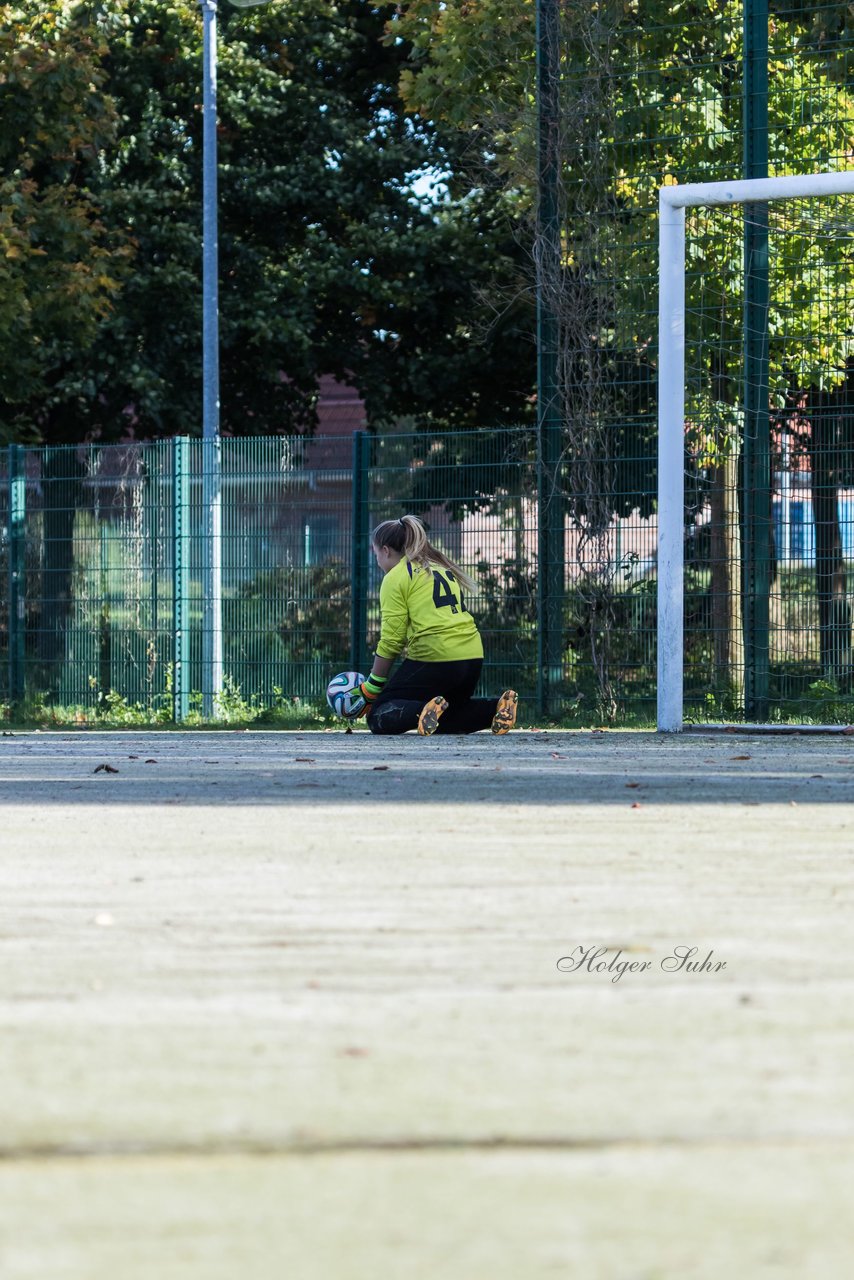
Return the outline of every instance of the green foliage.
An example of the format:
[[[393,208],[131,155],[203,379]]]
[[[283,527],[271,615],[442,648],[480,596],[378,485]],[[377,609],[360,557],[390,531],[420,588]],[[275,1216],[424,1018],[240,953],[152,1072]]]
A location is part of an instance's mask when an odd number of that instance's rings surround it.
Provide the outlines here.
[[[218,702],[215,718],[207,721],[200,711],[201,695],[197,693],[193,696],[190,715],[177,727],[170,710],[165,707],[155,711],[138,702],[131,703],[115,692],[110,693],[96,712],[82,704],[58,704],[48,701],[44,695],[36,695],[13,707],[0,703],[0,719],[19,728],[76,729],[113,729],[224,728],[247,727],[273,729],[319,729],[339,725],[327,708],[317,703],[286,698],[282,693],[271,705],[263,704],[257,696],[244,697],[240,689],[232,685]]]
[[[426,422],[482,422],[523,413],[533,377],[533,349],[518,358],[526,308],[482,306],[478,292],[485,280],[499,279],[511,295],[517,246],[488,193],[473,194],[464,207],[422,200],[412,187],[419,174],[453,168],[457,138],[446,145],[431,124],[406,118],[396,88],[408,47],[382,38],[395,7],[361,0],[306,0],[302,4],[219,10],[219,197],[222,427],[234,435],[311,429],[320,376],[331,373],[359,388],[374,424],[411,412]],[[0,328],[10,348],[0,366],[0,414],[7,434],[53,441],[198,433],[201,401],[201,17],[194,0],[99,0],[84,4],[2,6],[0,138]],[[131,248],[137,252],[132,274],[125,270]]]
[[[131,701],[114,689],[101,693],[95,676],[89,677],[89,685],[97,700],[94,707],[80,703],[60,704],[41,692],[29,696],[15,706],[0,704],[0,718],[22,727],[123,729],[130,728],[166,728],[174,725],[170,666],[167,676],[165,693],[154,697],[147,703]],[[202,712],[202,694],[198,691],[191,692],[189,714],[182,723],[184,728],[250,726],[272,728],[299,728],[322,727],[337,723],[325,703],[306,701],[274,688],[271,700],[254,693],[247,697],[233,679],[226,677],[222,691],[216,698],[214,719],[206,719]]]
[[[238,684],[226,676],[222,690],[215,699],[215,723],[224,726],[248,725],[285,728],[319,726],[330,724],[333,718],[328,708],[287,695],[279,688],[274,688],[272,700],[265,700],[253,693],[247,698]],[[200,709],[201,699],[198,694],[191,701],[191,712],[186,725],[206,723]]]
[[[97,709],[97,718],[113,726],[144,726],[168,723],[172,717],[171,708],[165,700],[158,700],[159,704],[154,707],[147,707],[140,703],[131,704],[115,690],[111,690],[102,697]]]
[[[537,657],[535,616],[536,574],[526,556],[506,557],[498,563],[483,561],[477,565],[477,579],[481,589],[478,598],[471,606],[484,641],[486,657],[490,667],[506,667],[513,671],[514,687],[521,693],[532,693],[536,687]]]
[[[416,513],[428,511],[432,504],[442,504],[454,520],[462,520],[466,514],[482,510],[503,511],[516,524],[517,532],[521,531],[521,514],[512,510],[521,503],[521,494],[533,491],[536,450],[536,434],[534,429],[524,432],[511,428],[482,431],[475,430],[416,439],[411,446],[411,489],[406,503],[407,509]]]
[[[113,101],[104,93],[103,46],[94,31],[78,31],[63,5],[24,3],[0,5],[0,440],[40,438],[51,418],[66,415],[76,396],[87,393],[83,368],[101,325],[110,314],[133,252],[133,240],[125,228],[107,226],[91,189],[103,154],[114,142],[117,120]]]
[[[350,575],[344,563],[333,561],[319,565],[306,567],[284,567],[262,572],[243,585],[235,598],[224,602],[224,631],[233,648],[233,657],[247,656],[234,647],[242,636],[251,636],[254,647],[251,655],[253,662],[284,663],[297,668],[315,664],[327,664],[332,675],[346,659],[349,648]]]
[[[400,5],[388,27],[388,39],[409,42],[411,57],[401,76],[401,94],[409,108],[430,119],[440,119],[466,132],[474,128],[482,130],[489,145],[496,146],[509,173],[530,175],[534,134],[530,109],[533,104],[535,63],[535,0],[453,0],[441,5],[431,0],[410,0]]]
[[[609,0],[592,7],[582,0],[560,0],[561,64],[559,144],[562,170],[564,289],[568,293],[581,272],[589,290],[614,290],[610,333],[596,337],[605,410],[617,420],[624,418],[619,389],[637,385],[618,364],[633,354],[639,362],[654,336],[655,314],[649,295],[655,269],[656,192],[662,182],[715,180],[740,173],[742,164],[742,0],[661,0],[641,6],[637,0]],[[526,191],[530,205],[537,180],[532,146],[536,106],[532,85],[535,0],[450,0],[440,7],[427,0],[409,0],[389,28],[412,43],[412,58],[402,77],[402,91],[410,108],[468,130],[481,129],[485,144],[502,152],[507,190]],[[851,6],[838,0],[820,8],[780,1],[769,28],[769,132],[771,173],[845,168],[854,146],[854,92],[840,65],[845,40],[851,40]],[[826,238],[809,233],[789,239],[771,277],[771,381],[779,403],[792,385],[825,388],[841,382],[852,342],[837,314],[838,299],[851,296],[854,273],[844,234]],[[739,352],[742,321],[742,242],[740,226],[723,218],[707,227],[702,243],[689,245],[688,311],[700,309],[705,283],[711,279],[720,298],[715,341],[722,352]],[[793,306],[802,301],[807,318],[794,343],[788,329]],[[645,405],[638,397],[634,411],[651,411],[650,384]],[[721,389],[708,385],[706,396],[721,402]]]

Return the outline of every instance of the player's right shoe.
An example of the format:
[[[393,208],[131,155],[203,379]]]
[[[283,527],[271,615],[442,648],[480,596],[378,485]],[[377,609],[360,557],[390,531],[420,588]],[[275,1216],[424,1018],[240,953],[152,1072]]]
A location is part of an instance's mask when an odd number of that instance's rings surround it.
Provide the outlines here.
[[[492,734],[497,735],[504,735],[515,727],[517,710],[518,696],[514,690],[505,690],[499,698],[495,714],[492,723]]]
[[[419,716],[417,728],[419,736],[430,736],[436,731],[441,716],[448,707],[448,703],[441,695],[431,699],[423,708]]]

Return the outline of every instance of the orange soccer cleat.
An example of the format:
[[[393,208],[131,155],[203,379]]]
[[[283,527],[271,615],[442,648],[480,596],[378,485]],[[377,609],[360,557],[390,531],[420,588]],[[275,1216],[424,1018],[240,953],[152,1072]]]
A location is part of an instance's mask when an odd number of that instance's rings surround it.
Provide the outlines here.
[[[426,703],[419,716],[417,730],[420,736],[430,736],[436,731],[441,716],[448,707],[448,703],[442,696],[436,696]]]
[[[514,690],[505,690],[499,697],[495,715],[492,722],[492,734],[497,735],[504,735],[515,727],[516,720],[518,696]]]

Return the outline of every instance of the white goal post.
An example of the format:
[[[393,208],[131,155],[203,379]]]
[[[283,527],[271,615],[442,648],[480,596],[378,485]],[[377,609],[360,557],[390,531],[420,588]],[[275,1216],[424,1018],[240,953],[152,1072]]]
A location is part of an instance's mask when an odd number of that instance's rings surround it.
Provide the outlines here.
[[[685,212],[688,207],[737,205],[790,199],[854,194],[854,170],[843,172],[726,182],[664,186],[659,191],[659,346],[658,391],[657,691],[657,730],[675,733],[683,728],[684,523],[685,373],[685,283],[686,277]]]

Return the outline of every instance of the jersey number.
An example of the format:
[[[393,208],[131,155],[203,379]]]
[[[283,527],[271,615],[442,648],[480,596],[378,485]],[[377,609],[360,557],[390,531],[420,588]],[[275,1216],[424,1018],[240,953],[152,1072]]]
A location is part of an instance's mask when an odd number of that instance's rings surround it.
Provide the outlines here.
[[[444,575],[433,569],[433,601],[436,608],[450,607],[455,615],[459,611],[467,612],[461,590],[458,586],[459,594],[459,603]],[[447,575],[453,579],[452,575]]]

